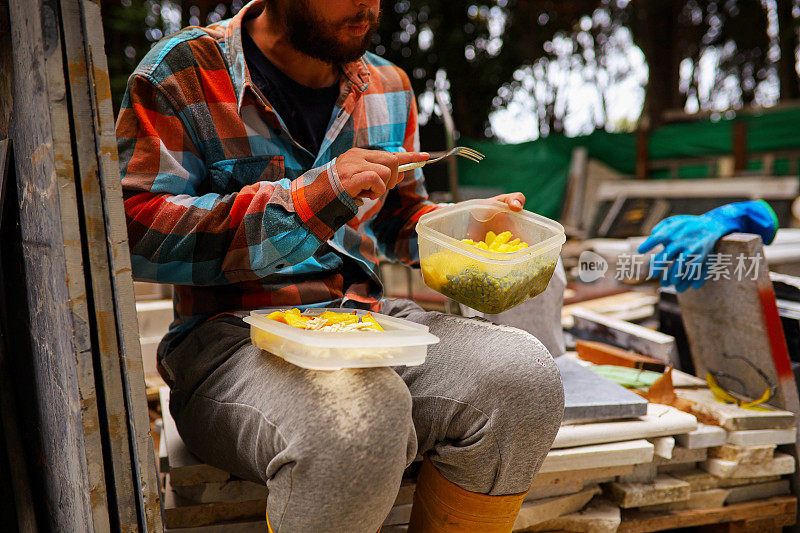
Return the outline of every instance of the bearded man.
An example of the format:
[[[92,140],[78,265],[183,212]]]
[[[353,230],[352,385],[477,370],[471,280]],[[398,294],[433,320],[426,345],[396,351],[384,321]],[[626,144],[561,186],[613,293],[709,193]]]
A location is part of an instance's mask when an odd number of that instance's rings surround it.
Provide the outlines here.
[[[391,508],[405,470],[415,459],[422,459],[409,531],[510,531],[522,501],[555,436],[563,410],[563,391],[558,372],[546,348],[529,333],[483,321],[425,311],[409,300],[385,300],[377,272],[378,256],[417,265],[416,224],[420,216],[439,207],[428,199],[420,169],[399,174],[397,165],[425,160],[429,155],[418,151],[417,109],[408,78],[401,69],[366,51],[377,24],[380,0],[255,0],[229,20],[204,28],[188,28],[157,43],[131,75],[117,126],[124,195],[135,278],[174,285],[175,320],[158,349],[159,369],[171,388],[170,409],[186,446],[205,462],[268,487],[268,526],[275,532],[375,532]],[[423,366],[322,372],[298,368],[253,346],[241,316],[254,309],[321,306],[371,309],[427,325],[442,341],[430,348]],[[525,197],[518,193],[495,197],[520,211]]]

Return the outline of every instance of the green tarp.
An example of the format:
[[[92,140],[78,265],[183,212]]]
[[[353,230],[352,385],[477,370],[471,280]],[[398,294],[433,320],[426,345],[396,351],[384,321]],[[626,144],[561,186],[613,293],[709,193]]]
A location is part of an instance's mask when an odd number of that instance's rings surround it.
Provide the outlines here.
[[[599,131],[586,136],[576,137],[553,136],[518,144],[502,144],[462,139],[460,143],[482,152],[487,157],[479,164],[458,158],[459,184],[468,187],[500,187],[506,192],[521,191],[527,196],[527,209],[557,220],[560,213],[573,149],[580,146],[586,147],[589,157],[601,161],[619,172],[632,175],[635,169],[636,135],[632,133],[611,133]],[[725,155],[732,153],[733,125],[736,119],[747,123],[747,152],[760,152],[800,148],[800,109],[789,109],[715,121],[707,120],[664,126],[653,131],[650,136],[649,151],[651,160]],[[679,176],[687,178],[707,177],[708,168],[702,165],[682,168]],[[775,173],[785,173],[788,166],[786,161],[778,158],[775,163]],[[654,179],[667,177],[666,171],[653,174]],[[757,171],[757,165],[749,167]]]

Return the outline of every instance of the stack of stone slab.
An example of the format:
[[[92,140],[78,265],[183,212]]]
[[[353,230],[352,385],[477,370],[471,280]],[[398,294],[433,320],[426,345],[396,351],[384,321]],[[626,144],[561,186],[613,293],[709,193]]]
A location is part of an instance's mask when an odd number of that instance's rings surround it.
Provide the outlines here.
[[[565,407],[564,420],[550,451],[524,502],[515,526],[514,531],[616,531],[621,522],[620,507],[604,495],[607,486],[649,467],[660,450],[659,439],[689,432],[697,428],[696,418],[671,407],[651,404],[638,395],[600,376],[566,356],[556,359],[565,388]]]
[[[700,423],[695,431],[651,440],[656,450],[652,463],[635,467],[633,472],[603,486],[604,496],[621,508],[620,530],[652,531],[722,522],[747,522],[758,530],[788,526],[796,521],[796,498],[791,493],[789,476],[796,470],[795,460],[791,455],[778,451],[777,446],[793,444],[796,439],[795,416],[790,412],[778,410],[759,411],[747,410],[717,402],[708,389],[678,391],[681,397],[694,401],[700,416],[708,425]]]
[[[523,506],[514,531],[656,531],[718,523],[745,524],[744,530],[761,530],[789,525],[795,522],[797,499],[790,494],[789,476],[795,469],[795,458],[778,450],[778,446],[792,444],[796,438],[795,418],[792,413],[776,409],[746,410],[718,402],[707,388],[677,388],[679,397],[694,403],[696,416],[665,405],[647,404],[646,415],[608,420],[585,421],[579,412],[568,412],[564,415],[581,421],[563,424]],[[582,375],[580,380],[574,380],[575,367],[558,360],[569,399],[569,383],[593,379]],[[584,382],[585,390],[592,391],[594,385]]]
[[[785,411],[751,411],[718,403],[703,389],[678,390],[680,396],[698,402],[700,419],[669,406],[643,402],[640,397],[624,389],[616,399],[604,379],[594,375],[595,389],[602,392],[590,397],[574,390],[590,378],[563,361],[558,361],[564,377],[567,401],[565,420],[522,506],[513,531],[654,531],[729,521],[772,520],[766,526],[793,524],[797,499],[791,495],[786,476],[795,470],[794,459],[776,448],[795,441],[794,415]],[[228,473],[202,463],[184,447],[167,408],[168,391],[165,387],[161,392],[164,433],[160,449],[166,531],[223,532],[265,531],[266,487],[235,478]],[[412,467],[382,528],[382,533],[406,532],[415,487]]]

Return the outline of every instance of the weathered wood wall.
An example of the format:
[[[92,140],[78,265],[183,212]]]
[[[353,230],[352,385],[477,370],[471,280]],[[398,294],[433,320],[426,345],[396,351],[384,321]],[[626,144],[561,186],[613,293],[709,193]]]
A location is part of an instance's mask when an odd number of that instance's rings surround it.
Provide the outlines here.
[[[57,531],[158,531],[162,530],[159,490],[149,426],[128,251],[99,4],[92,0],[0,0],[0,21],[7,20],[11,31],[0,45],[0,137],[13,139],[16,203],[12,206],[18,219],[19,270],[10,267],[4,258],[3,270],[11,269],[13,274],[4,287],[6,298],[15,290],[23,301],[13,325],[3,328],[14,333],[13,346],[31,377],[26,396],[35,399],[28,435],[37,468],[30,468],[39,528]]]

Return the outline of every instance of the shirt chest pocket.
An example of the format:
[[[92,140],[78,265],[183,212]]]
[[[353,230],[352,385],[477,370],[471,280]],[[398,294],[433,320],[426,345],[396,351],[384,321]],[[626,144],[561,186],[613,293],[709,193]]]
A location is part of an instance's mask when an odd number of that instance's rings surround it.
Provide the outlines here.
[[[261,181],[279,181],[285,177],[284,156],[271,156],[267,155],[217,161],[207,167],[211,189],[209,192],[220,194],[228,194],[240,191],[243,187]]]

